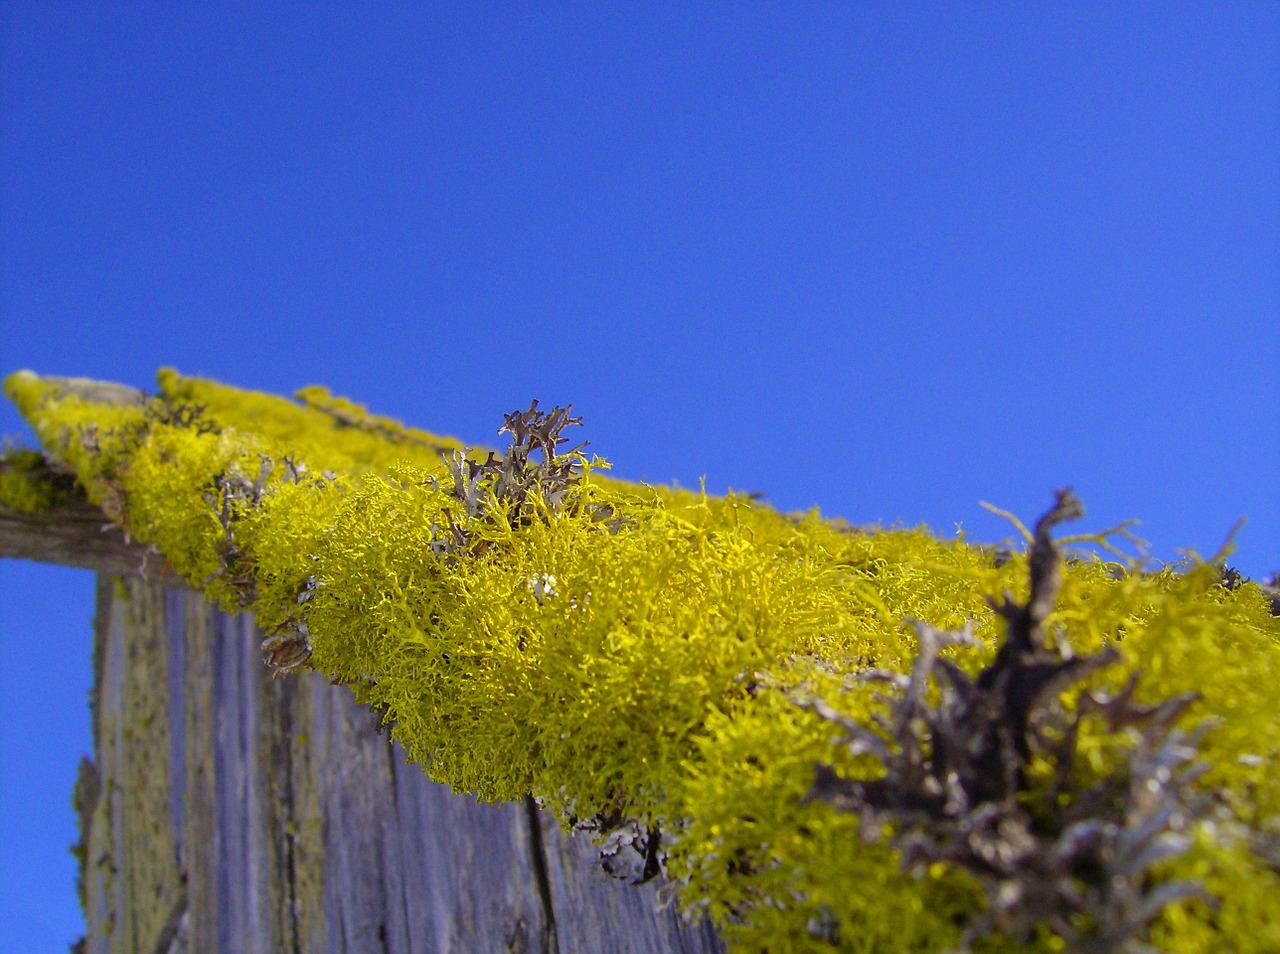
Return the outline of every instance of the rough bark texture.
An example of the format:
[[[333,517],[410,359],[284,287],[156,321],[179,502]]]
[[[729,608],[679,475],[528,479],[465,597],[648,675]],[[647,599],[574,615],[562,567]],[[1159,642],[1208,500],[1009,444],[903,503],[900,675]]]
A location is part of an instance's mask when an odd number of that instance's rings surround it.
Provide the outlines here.
[[[260,952],[559,952],[713,952],[723,948],[708,927],[682,928],[674,909],[658,909],[656,888],[621,885],[602,872],[586,837],[567,835],[530,803],[485,806],[431,782],[376,727],[374,717],[317,674],[272,681],[258,656],[260,635],[247,618],[219,614],[193,593],[134,578],[100,578],[93,701],[96,760],[83,766],[76,796],[82,819],[83,887],[89,931],[83,949],[90,953]]]

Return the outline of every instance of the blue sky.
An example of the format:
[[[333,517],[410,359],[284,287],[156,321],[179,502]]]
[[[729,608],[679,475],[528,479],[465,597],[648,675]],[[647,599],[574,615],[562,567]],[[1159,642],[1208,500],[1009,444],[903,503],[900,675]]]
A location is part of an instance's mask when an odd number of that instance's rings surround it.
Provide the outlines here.
[[[574,403],[593,446],[623,477],[762,492],[781,509],[819,508],[857,523],[900,522],[992,541],[1010,532],[979,500],[1034,518],[1057,486],[1073,484],[1089,509],[1082,530],[1137,517],[1158,558],[1216,551],[1237,517],[1247,517],[1232,563],[1255,578],[1280,568],[1280,5],[1223,3],[616,3],[605,5],[7,3],[0,12],[0,367],[150,384],[159,365],[279,393],[320,382],[392,416],[477,443],[492,442],[502,413],[530,401]],[[81,928],[73,890],[71,787],[77,758],[88,746],[91,574],[5,560],[0,573],[0,949],[61,951]],[[24,432],[15,412],[2,407],[0,433]]]

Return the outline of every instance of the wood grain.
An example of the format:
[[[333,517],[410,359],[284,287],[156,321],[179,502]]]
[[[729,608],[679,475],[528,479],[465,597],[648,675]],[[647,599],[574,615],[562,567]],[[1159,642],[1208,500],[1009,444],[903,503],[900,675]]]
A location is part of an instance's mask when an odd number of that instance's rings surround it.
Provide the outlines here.
[[[120,528],[112,524],[98,507],[80,497],[37,514],[19,513],[0,506],[0,558],[8,557],[89,569],[103,574],[139,576],[177,586],[183,584],[167,566],[163,557],[135,540],[128,540]]]

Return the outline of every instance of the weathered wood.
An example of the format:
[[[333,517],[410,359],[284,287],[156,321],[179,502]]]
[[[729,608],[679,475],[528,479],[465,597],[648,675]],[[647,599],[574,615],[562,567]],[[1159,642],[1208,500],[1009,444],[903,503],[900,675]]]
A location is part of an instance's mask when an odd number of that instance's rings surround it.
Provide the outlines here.
[[[723,947],[709,924],[683,926],[674,903],[659,899],[660,884],[654,881],[638,887],[621,883],[603,871],[596,849],[584,835],[564,833],[547,814],[541,814],[552,903],[556,914],[561,954],[588,954],[611,951],[655,954],[723,951]]]
[[[82,808],[83,881],[87,923],[102,927],[87,934],[86,950],[92,954],[168,949],[164,941],[186,908],[186,890],[175,823],[169,765],[171,724],[167,688],[168,644],[163,628],[162,589],[141,584],[120,584],[121,594],[112,587],[99,587],[99,598],[109,602],[100,614],[94,691],[95,769],[82,769],[81,780],[95,775],[94,794]]]
[[[25,514],[12,511],[0,505],[0,558],[9,557],[90,569],[100,573],[116,575],[140,575],[176,586],[182,583],[167,567],[164,558],[148,547],[127,538],[121,529],[108,521],[102,511],[81,496],[37,514]]]
[[[605,876],[586,837],[566,834],[529,803],[485,806],[431,782],[378,729],[373,715],[315,673],[273,681],[259,658],[260,635],[246,617],[225,617],[191,591],[167,590],[136,578],[100,582],[93,701],[97,752],[80,785],[88,954],[215,952],[296,952],[416,954],[424,952],[519,952],[523,954],[588,954],[720,951],[721,945],[709,928],[682,928],[674,910],[657,908],[655,887],[632,888]]]

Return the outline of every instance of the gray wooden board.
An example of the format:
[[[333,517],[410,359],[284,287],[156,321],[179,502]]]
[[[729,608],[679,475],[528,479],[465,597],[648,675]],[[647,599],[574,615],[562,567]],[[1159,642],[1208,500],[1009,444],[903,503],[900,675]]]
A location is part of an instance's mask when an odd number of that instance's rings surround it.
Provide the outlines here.
[[[396,801],[396,835],[403,853],[403,885],[410,950],[539,952],[549,950],[553,940],[539,887],[527,815],[520,804],[484,805],[426,779],[420,767],[407,763],[401,750],[395,746],[391,751]]]
[[[711,954],[725,950],[709,924],[683,925],[674,904],[661,902],[658,881],[640,885],[626,885],[606,873],[599,862],[598,850],[585,833],[565,833],[543,812],[542,821],[548,873],[555,913],[560,954],[665,954],[670,951],[685,954]]]
[[[245,954],[270,954],[278,940],[269,909],[271,869],[267,843],[263,780],[264,767],[258,757],[260,664],[253,654],[253,631],[242,618],[220,617],[217,622],[214,652],[214,706],[213,713],[215,785],[214,851],[218,907],[218,943],[220,951],[241,951]]]

